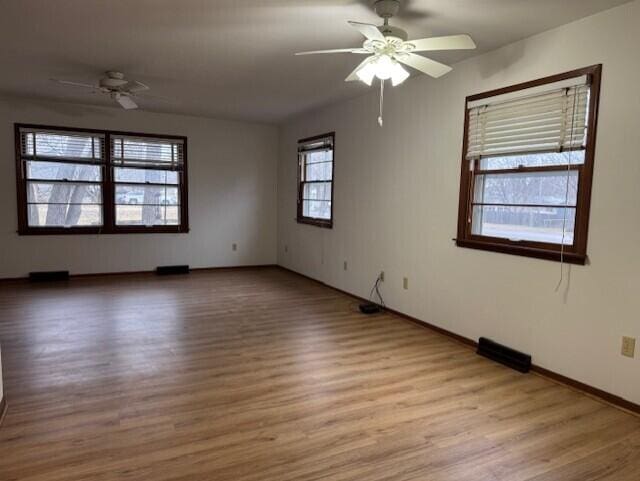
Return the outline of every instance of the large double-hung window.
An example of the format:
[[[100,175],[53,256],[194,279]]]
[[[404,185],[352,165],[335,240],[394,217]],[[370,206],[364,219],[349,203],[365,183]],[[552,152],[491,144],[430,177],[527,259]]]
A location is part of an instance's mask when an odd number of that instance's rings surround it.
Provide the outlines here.
[[[59,131],[24,127],[19,129],[18,148],[19,154],[18,173],[23,192],[21,198],[21,227],[30,227],[35,229],[58,228],[101,228],[104,224],[103,193],[103,184],[105,169],[105,138],[104,134],[78,131]]]
[[[144,138],[130,136],[112,135],[111,140],[111,163],[113,167],[113,177],[115,201],[115,226],[179,226],[182,218],[181,212],[183,204],[181,182],[184,175],[184,141],[180,139]]]
[[[580,263],[585,263],[590,199],[594,158],[596,125],[601,66],[595,66],[467,98],[465,134],[463,154],[457,244],[461,246]]]
[[[18,231],[22,234],[37,234],[175,232],[188,232],[186,157],[186,137],[123,133],[109,131],[23,125],[16,124],[16,165],[18,193]]]

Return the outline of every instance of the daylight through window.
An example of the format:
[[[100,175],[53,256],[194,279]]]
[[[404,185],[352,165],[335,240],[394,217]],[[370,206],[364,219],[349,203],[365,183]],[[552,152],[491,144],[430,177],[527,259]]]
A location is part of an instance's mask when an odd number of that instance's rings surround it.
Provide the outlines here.
[[[62,133],[24,129],[20,133],[21,170],[24,174],[26,193],[26,219],[28,227],[50,227],[103,226],[103,205],[102,184],[105,160],[104,153],[104,136],[74,132]]]
[[[299,165],[298,174],[298,221],[326,227],[332,227],[333,176],[334,156],[334,134],[331,133],[299,141],[298,148],[298,161]]]
[[[595,123],[601,68],[597,66],[467,98],[466,133],[461,184],[461,197],[457,244],[463,246],[554,259],[562,258],[570,262],[583,263],[586,256],[586,245],[595,137]]]
[[[129,137],[112,136],[112,163],[114,167],[113,176],[115,187],[115,225],[140,225],[147,226],[180,224],[180,191],[179,187],[183,164],[183,143],[179,141],[168,141],[160,139],[140,139]]]
[[[187,232],[186,179],[186,139],[182,137],[151,136],[143,134],[124,135],[107,131],[87,131],[34,126],[16,125],[17,159],[17,171],[19,186],[19,232],[23,234],[50,233],[179,232]]]

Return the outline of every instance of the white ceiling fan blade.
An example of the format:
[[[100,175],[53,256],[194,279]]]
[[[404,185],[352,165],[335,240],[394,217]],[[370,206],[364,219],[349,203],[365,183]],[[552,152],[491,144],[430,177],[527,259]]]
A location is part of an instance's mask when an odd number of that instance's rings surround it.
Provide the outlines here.
[[[140,92],[145,91],[150,89],[150,87],[143,83],[138,81],[130,81],[125,85],[125,90],[129,92]]]
[[[465,34],[461,35],[455,35],[411,40],[404,43],[413,45],[415,48],[411,51],[425,51],[448,50],[454,50],[475,49],[476,45],[472,38],[468,35]]]
[[[376,40],[385,41],[385,37],[380,31],[377,26],[370,24],[363,23],[352,21],[348,21],[348,23],[362,33],[367,39],[372,40]]]
[[[143,93],[136,92],[132,94],[137,98],[149,99],[158,100],[165,102],[174,103],[175,101],[176,100],[170,98],[144,93]]]
[[[299,52],[294,54],[298,56],[303,55],[321,54],[334,53],[346,53],[367,54],[371,52],[361,48],[346,48],[344,49],[339,49],[321,50],[313,51]]]
[[[430,59],[414,54],[410,53],[405,55],[397,55],[396,60],[435,78],[437,78],[451,71],[453,69],[448,66]]]
[[[114,99],[118,103],[125,109],[128,110],[132,109],[136,109],[139,107],[138,106],[129,96],[120,94],[115,96]]]
[[[51,80],[66,86],[80,87],[85,88],[92,89],[96,90],[99,89],[99,86],[77,82],[70,81],[52,78]]]
[[[357,72],[367,64],[372,61],[375,57],[376,56],[372,56],[368,57],[364,60],[346,77],[345,81],[349,82],[351,81],[355,81],[359,80],[359,77],[357,76]]]

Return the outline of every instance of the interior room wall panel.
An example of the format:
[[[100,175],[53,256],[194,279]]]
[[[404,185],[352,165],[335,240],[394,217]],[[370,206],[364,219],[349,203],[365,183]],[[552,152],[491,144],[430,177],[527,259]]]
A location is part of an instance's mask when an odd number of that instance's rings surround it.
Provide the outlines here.
[[[622,335],[640,337],[640,221],[639,206],[640,98],[636,84],[640,71],[635,45],[640,45],[640,2],[635,1],[459,63],[449,75],[437,80],[415,75],[402,86],[385,90],[384,128],[377,127],[378,91],[362,86],[363,96],[291,119],[281,130],[278,197],[278,263],[340,289],[366,297],[380,269],[386,271],[382,291],[388,306],[474,340],[484,335],[533,355],[535,364],[640,404],[640,358],[631,359],[620,355]],[[452,239],[456,234],[465,96],[599,63],[603,63],[603,73],[588,247],[589,266],[565,266],[564,282],[557,293],[560,263],[456,247]],[[296,194],[296,140],[327,131],[336,131],[334,221],[332,231],[295,223]],[[409,277],[409,290],[402,289],[402,277]]]
[[[278,129],[273,125],[225,121],[196,117],[28,100],[19,98],[0,99],[0,151],[2,158],[0,165],[0,278],[22,277],[32,270],[70,270],[72,274],[150,270],[158,265],[187,264],[196,267],[273,264],[276,257],[276,213]],[[16,182],[15,177],[14,122],[163,134],[184,135],[188,137],[189,210],[190,232],[186,234],[124,234],[102,235],[17,236]],[[238,250],[231,250],[235,242]]]

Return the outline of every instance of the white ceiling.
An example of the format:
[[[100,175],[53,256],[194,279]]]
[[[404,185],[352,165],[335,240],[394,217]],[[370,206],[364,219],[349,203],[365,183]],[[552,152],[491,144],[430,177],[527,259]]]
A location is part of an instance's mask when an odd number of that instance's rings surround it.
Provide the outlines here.
[[[358,83],[347,84],[343,80],[359,61],[357,56],[348,54],[294,57],[296,51],[359,46],[363,39],[346,22],[352,20],[375,23],[379,21],[366,0],[7,0],[2,2],[0,21],[0,94],[112,105],[102,96],[62,86],[48,80],[53,77],[88,82],[95,82],[106,69],[115,69],[152,86],[151,93],[175,99],[170,103],[149,100],[139,102],[147,110],[182,113],[223,118],[276,122],[306,110],[363,93],[367,87]],[[478,51],[432,55],[439,60],[451,63],[623,3],[629,0],[412,0],[406,6],[411,15],[390,22],[407,30],[411,38],[460,33],[471,33],[479,47]]]

